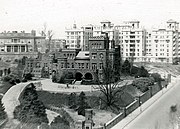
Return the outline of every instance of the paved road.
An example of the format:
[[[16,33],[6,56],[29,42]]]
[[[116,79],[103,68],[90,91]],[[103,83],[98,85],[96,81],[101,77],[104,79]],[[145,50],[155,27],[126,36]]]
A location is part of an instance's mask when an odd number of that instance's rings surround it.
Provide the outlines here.
[[[180,111],[180,79],[178,79],[174,86],[170,89],[166,93],[162,95],[162,97],[155,102],[154,103],[154,104],[149,107],[143,112],[135,119],[124,128],[123,129],[172,129],[170,122],[170,107],[175,104],[179,105],[178,106],[178,111]],[[117,125],[112,128],[113,129],[122,129],[122,123],[120,121]],[[179,115],[180,117],[180,114]]]

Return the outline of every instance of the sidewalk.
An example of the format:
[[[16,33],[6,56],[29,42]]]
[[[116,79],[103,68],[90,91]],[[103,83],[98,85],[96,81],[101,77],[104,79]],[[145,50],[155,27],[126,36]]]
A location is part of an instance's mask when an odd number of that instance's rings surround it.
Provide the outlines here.
[[[111,128],[114,129],[123,129],[130,123],[135,119],[142,113],[152,105],[162,96],[171,89],[176,82],[178,78],[177,76],[177,78],[173,78],[171,82],[167,87],[168,88],[163,88],[162,90],[157,93],[152,97],[144,103],[134,111],[118,123],[113,127]]]

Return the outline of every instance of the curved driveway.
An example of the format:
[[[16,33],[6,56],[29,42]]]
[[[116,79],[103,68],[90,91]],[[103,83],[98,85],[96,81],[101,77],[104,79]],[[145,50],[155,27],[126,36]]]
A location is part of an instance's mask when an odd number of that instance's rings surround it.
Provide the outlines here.
[[[5,110],[6,111],[9,118],[9,119],[13,118],[13,112],[15,108],[15,107],[19,105],[19,101],[18,99],[20,94],[23,90],[30,82],[25,82],[27,83],[20,83],[11,87],[5,94],[2,99],[2,103],[4,104]]]

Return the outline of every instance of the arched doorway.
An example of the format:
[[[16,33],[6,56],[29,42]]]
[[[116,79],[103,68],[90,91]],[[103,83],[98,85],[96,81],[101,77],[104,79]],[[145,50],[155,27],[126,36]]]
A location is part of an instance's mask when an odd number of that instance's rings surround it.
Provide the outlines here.
[[[93,78],[92,74],[90,73],[86,73],[85,75],[85,79],[90,80],[94,79]]]
[[[78,71],[75,75],[76,81],[81,81],[82,80],[82,76],[84,76],[79,72]]]

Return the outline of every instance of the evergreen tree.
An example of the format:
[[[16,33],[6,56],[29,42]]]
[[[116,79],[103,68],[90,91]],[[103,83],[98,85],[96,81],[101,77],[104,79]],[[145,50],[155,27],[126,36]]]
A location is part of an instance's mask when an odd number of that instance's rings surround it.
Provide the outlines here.
[[[138,72],[136,76],[137,77],[149,77],[149,74],[147,70],[142,66],[141,67]]]
[[[66,117],[56,116],[58,117],[54,118],[53,122],[51,124],[51,128],[49,129],[70,129],[70,126],[69,122],[64,118]]]
[[[48,123],[47,115],[46,112],[45,107],[41,101],[39,101],[37,92],[36,91],[35,87],[33,83],[32,83],[28,85],[21,97],[23,97],[20,100],[20,105],[15,108],[14,115],[15,118],[22,122],[29,123],[35,123],[39,124],[44,123]]]
[[[77,105],[76,98],[76,93],[71,93],[68,97],[68,106],[69,104],[70,108],[74,108],[73,109],[77,107],[76,103]]]
[[[0,120],[5,119],[6,118],[6,114],[5,109],[3,105],[1,98],[0,100]]]
[[[130,62],[126,59],[123,64],[122,67],[122,73],[130,75],[128,74],[130,74],[130,70],[131,66]]]
[[[85,116],[85,109],[90,108],[90,107],[87,102],[86,99],[87,101],[87,99],[84,92],[81,92],[79,96],[78,103],[78,115],[82,115]]]

